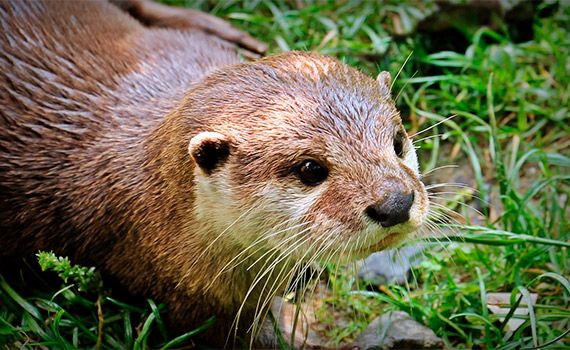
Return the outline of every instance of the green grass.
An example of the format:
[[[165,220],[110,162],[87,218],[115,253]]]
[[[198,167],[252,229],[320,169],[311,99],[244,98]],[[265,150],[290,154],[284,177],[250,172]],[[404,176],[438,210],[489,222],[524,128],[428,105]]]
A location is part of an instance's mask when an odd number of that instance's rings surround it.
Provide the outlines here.
[[[312,50],[335,56],[373,76],[381,70],[401,73],[395,82],[393,92],[411,135],[454,115],[416,138],[425,139],[417,144],[426,182],[450,181],[436,167],[458,163],[474,190],[449,186],[434,199],[464,216],[456,223],[443,212],[434,214],[449,237],[429,238],[424,260],[413,272],[413,277],[407,286],[384,285],[381,292],[371,292],[348,272],[328,279],[333,292],[319,313],[327,337],[338,342],[350,340],[383,310],[404,310],[436,332],[450,348],[517,349],[548,345],[550,349],[570,346],[569,337],[562,334],[570,328],[570,200],[570,120],[568,109],[570,94],[569,66],[570,34],[568,30],[570,10],[565,3],[538,4],[533,26],[534,39],[516,43],[507,25],[500,22],[496,29],[463,23],[458,29],[467,45],[452,47],[455,51],[438,51],[445,36],[413,32],[414,24],[435,9],[432,4],[423,4],[421,9],[396,2],[348,1],[338,5],[333,2],[314,3],[298,8],[286,2],[252,1],[192,2],[194,6],[226,18],[269,44],[271,53],[287,50]],[[79,292],[74,286],[56,290],[27,290],[25,283],[0,281],[0,343],[31,346],[37,344],[60,348],[93,347],[99,342],[103,347],[116,348],[175,346],[162,321],[164,314],[153,302],[135,306],[116,300],[105,292]],[[503,315],[492,314],[485,305],[488,295],[495,292],[513,293],[508,307],[524,307],[530,310],[522,326],[510,332],[500,317],[515,317],[510,311]],[[336,318],[328,311],[333,307],[351,319],[346,327],[335,327]],[[98,341],[99,305],[103,315],[106,336]],[[396,22],[411,35],[400,37],[391,32]],[[529,293],[538,293],[538,302],[532,306],[527,303]],[[176,339],[187,342],[191,332]],[[329,266],[329,272],[337,271],[337,266]]]
[[[38,261],[42,269],[56,272],[63,280],[65,284],[61,289],[43,288],[29,291],[24,281],[8,283],[0,274],[0,345],[4,344],[8,348],[35,348],[39,347],[63,349],[93,348],[134,349],[145,349],[152,348],[169,349],[188,342],[191,337],[212,325],[214,321],[213,317],[205,321],[204,325],[174,338],[166,329],[163,318],[164,305],[157,305],[150,299],[143,305],[117,300],[104,286],[101,277],[94,269],[71,264],[67,258],[56,257],[51,253],[40,252]],[[42,282],[42,275],[37,278]]]

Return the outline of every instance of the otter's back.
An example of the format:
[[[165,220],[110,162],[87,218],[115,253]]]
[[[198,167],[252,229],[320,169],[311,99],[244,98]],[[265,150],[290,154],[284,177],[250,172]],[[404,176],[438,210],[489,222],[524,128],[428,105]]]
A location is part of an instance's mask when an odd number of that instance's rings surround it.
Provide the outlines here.
[[[119,149],[136,137],[150,132],[179,102],[187,90],[210,70],[238,61],[233,45],[199,32],[147,28],[123,11],[104,1],[82,1],[0,0],[0,232],[5,235],[45,230],[46,236],[50,230],[67,229],[68,209],[77,200],[70,195],[75,185],[80,190],[77,178],[87,178],[113,160],[111,155],[100,155],[111,148]],[[93,164],[91,169],[84,164]]]
[[[2,106],[1,123],[33,124],[38,131],[38,118],[61,132],[97,133],[96,124],[112,123],[127,116],[135,116],[137,120],[147,118],[149,113],[139,113],[139,109],[153,114],[172,108],[190,86],[211,69],[238,61],[232,46],[200,32],[181,32],[176,30],[147,28],[111,4],[101,1],[0,1],[0,102]]]

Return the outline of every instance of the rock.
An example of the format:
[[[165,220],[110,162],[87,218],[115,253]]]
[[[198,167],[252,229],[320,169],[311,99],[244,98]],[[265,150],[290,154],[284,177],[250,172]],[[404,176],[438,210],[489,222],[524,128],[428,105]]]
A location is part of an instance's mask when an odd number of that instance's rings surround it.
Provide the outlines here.
[[[358,275],[360,279],[374,285],[390,284],[392,283],[401,285],[406,283],[411,267],[417,266],[421,261],[421,253],[423,249],[423,245],[408,245],[406,247],[374,253],[364,260],[359,270]]]
[[[508,306],[503,306],[510,304],[511,293],[487,293],[487,308],[494,314],[507,315],[512,308]],[[517,330],[521,325],[525,323],[525,319],[521,318],[511,317],[507,323],[507,330],[513,332]],[[526,316],[529,312],[528,305],[524,305],[528,302],[523,298],[519,307],[515,309],[514,314],[516,316]],[[531,301],[533,305],[537,302],[538,297],[538,293],[530,293]],[[506,317],[499,317],[499,321],[503,322]],[[516,299],[520,298],[520,294],[517,294]]]
[[[383,315],[373,320],[365,331],[357,338],[353,344],[353,348],[357,348],[361,350],[410,349],[440,349],[444,348],[444,342],[430,329],[412,319],[407,313],[399,311],[395,311]]]
[[[296,313],[296,305],[291,303],[280,297],[275,297],[271,309],[272,314],[276,317],[279,330],[284,341],[289,344],[294,332],[294,343],[292,348],[297,349],[324,349],[327,341],[319,336],[312,326],[317,323],[316,314],[312,306],[306,303],[301,303],[301,311],[296,323],[295,321]],[[261,336],[268,335],[267,339],[262,339],[258,335],[258,340],[263,347],[276,349],[280,347],[272,331],[274,326],[268,317],[262,326]]]

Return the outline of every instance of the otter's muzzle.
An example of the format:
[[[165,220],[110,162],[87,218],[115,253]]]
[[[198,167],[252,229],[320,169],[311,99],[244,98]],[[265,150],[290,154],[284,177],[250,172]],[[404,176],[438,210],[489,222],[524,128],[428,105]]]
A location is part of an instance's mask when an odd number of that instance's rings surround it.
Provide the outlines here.
[[[380,202],[378,202],[367,207],[365,211],[366,215],[373,220],[378,223],[383,227],[391,227],[409,220],[409,212],[414,200],[414,192],[412,191],[411,193],[397,192],[390,193],[387,198],[385,198]]]

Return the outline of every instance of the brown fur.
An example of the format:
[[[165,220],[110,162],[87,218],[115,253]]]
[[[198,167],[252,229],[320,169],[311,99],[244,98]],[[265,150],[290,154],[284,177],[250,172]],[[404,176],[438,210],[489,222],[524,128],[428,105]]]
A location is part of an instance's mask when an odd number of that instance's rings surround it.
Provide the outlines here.
[[[321,194],[295,222],[312,223],[306,244],[324,239],[328,232],[341,232],[340,239],[330,246],[360,256],[380,240],[377,236],[361,238],[357,233],[371,226],[361,214],[368,204],[382,200],[383,193],[394,186],[417,191],[420,210],[427,210],[427,196],[417,176],[392,153],[393,136],[403,127],[387,87],[360,73],[332,59],[308,53],[289,53],[251,63],[240,63],[232,45],[205,33],[146,27],[111,4],[104,2],[0,2],[0,227],[1,256],[15,256],[49,250],[95,266],[128,287],[131,293],[157,298],[170,306],[173,324],[187,329],[216,314],[217,325],[204,337],[220,345],[227,340],[218,334],[230,334],[236,314],[257,274],[264,270],[261,263],[248,270],[244,269],[277,243],[265,241],[260,252],[247,258],[245,263],[220,275],[220,269],[252,243],[259,230],[268,230],[292,218],[288,214],[299,197]],[[231,156],[213,173],[200,172],[187,152],[190,140],[204,130],[227,136]],[[331,167],[327,183],[312,189],[302,185],[290,170],[304,156],[316,159]],[[259,285],[246,300],[237,333],[243,337],[256,312],[257,302],[265,293],[274,293],[284,285],[275,269],[263,281],[281,281],[269,291]],[[234,222],[241,229],[215,240],[229,223]],[[293,265],[300,254],[308,250],[300,250],[278,266]],[[240,221],[237,215],[249,207],[257,214]],[[407,233],[418,226],[405,223],[397,230]],[[268,184],[276,196],[261,194]],[[273,240],[286,239],[288,231]]]

